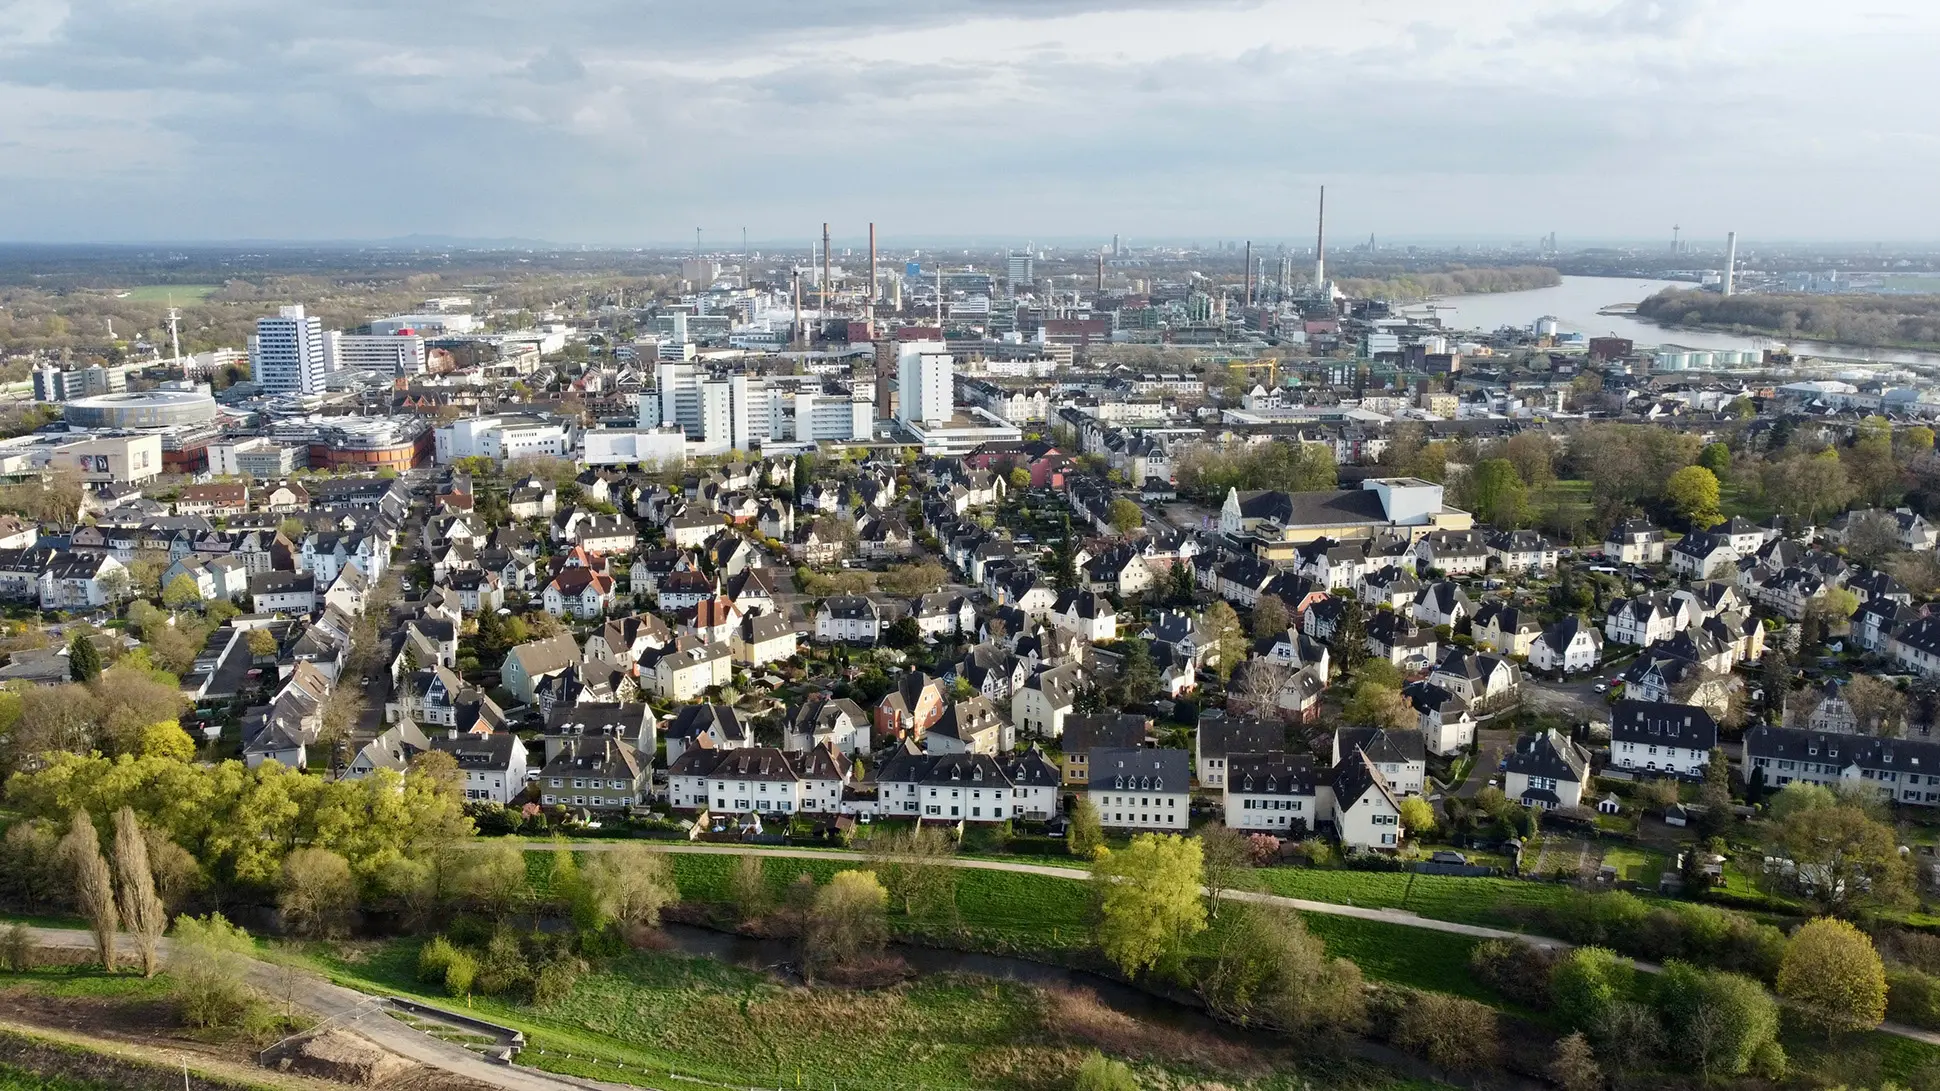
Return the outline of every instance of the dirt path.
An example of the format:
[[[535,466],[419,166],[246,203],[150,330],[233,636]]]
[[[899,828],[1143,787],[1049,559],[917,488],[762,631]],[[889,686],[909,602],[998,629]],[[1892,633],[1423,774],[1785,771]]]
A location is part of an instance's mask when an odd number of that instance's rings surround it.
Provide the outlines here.
[[[532,1069],[494,1063],[466,1049],[411,1028],[385,1014],[371,996],[329,982],[311,972],[253,960],[249,976],[250,983],[275,1003],[287,1000],[321,1020],[339,1020],[335,1025],[355,1031],[383,1048],[412,1061],[504,1091],[583,1091],[587,1088],[618,1088],[622,1086],[552,1075]],[[35,941],[44,948],[93,949],[92,935],[78,930],[31,928]],[[132,942],[123,936],[122,942],[132,955]],[[161,941],[166,954],[168,940]]]

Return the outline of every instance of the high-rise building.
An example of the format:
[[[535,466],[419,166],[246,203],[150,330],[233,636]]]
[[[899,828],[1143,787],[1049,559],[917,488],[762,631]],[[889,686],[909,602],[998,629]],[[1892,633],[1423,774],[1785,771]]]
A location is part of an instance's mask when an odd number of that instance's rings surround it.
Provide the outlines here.
[[[387,336],[351,334],[328,330],[324,335],[326,372],[353,369],[374,371],[386,375],[407,375],[421,373],[426,370],[428,356],[424,338],[410,332]]]
[[[823,389],[818,379],[806,383],[735,373],[710,375],[702,365],[662,362],[655,367],[655,388],[640,394],[640,428],[679,427],[692,447],[691,453],[707,454],[756,448],[778,440],[810,441],[867,439],[873,427],[869,394],[858,395],[846,388]]]
[[[936,342],[903,344],[899,347],[898,376],[899,394],[898,419],[906,425],[910,423],[939,424],[949,421],[952,415],[953,395],[953,356],[937,350]]]
[[[1006,276],[1010,292],[1014,296],[1022,292],[1030,290],[1033,284],[1033,255],[1028,251],[1012,251],[1008,256]]]
[[[321,393],[325,389],[326,357],[324,333],[320,319],[306,316],[302,305],[280,307],[278,316],[259,318],[256,333],[248,339],[253,379],[264,393]]]

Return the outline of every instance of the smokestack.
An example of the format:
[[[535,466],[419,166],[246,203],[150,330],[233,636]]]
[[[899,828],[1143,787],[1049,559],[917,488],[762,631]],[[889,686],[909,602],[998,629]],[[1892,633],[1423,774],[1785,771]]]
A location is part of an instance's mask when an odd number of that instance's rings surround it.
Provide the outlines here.
[[[1722,294],[1727,297],[1733,294],[1735,273],[1735,261],[1736,235],[1734,231],[1728,233],[1727,240],[1727,259],[1722,282]]]
[[[1325,210],[1325,188],[1323,184],[1320,188],[1314,280],[1315,293],[1319,293],[1325,281],[1324,220]]]
[[[793,275],[793,295],[794,315],[790,341],[792,346],[800,342],[802,330],[802,308],[801,275],[798,268]]]
[[[1250,239],[1245,242],[1245,261],[1244,304],[1249,307],[1253,305],[1253,263]]]
[[[867,291],[865,310],[865,317],[870,326],[871,337],[874,333],[873,323],[877,286],[877,255],[875,225],[870,221],[869,228],[869,285]]]
[[[831,273],[830,240],[829,224],[824,221],[822,232],[821,317],[826,319],[830,313]]]
[[[936,319],[940,338],[944,338],[944,305],[943,272],[942,266],[939,259],[936,278]]]
[[[1095,291],[1100,294],[1104,292],[1105,274],[1105,258],[1102,252],[1097,257],[1096,282]]]

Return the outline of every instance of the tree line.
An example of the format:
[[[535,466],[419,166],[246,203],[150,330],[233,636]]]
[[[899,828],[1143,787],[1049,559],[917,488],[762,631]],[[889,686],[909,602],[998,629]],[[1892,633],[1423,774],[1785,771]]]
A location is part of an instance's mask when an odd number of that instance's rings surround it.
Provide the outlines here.
[[[1637,315],[1669,325],[1726,327],[1742,331],[1868,346],[1903,345],[1922,348],[1940,345],[1940,295],[1821,295],[1782,293],[1737,294],[1729,296],[1699,290],[1666,289],[1638,303]]]

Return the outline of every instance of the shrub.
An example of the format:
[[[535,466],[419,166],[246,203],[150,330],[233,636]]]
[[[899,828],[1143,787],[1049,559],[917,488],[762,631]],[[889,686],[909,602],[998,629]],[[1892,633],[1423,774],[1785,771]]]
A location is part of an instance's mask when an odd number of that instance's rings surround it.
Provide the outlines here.
[[[1470,952],[1469,967],[1476,979],[1506,998],[1536,1008],[1545,1007],[1549,998],[1549,980],[1557,957],[1550,951],[1516,940],[1493,939],[1480,942]]]
[[[477,972],[477,961],[465,951],[454,951],[446,967],[444,978],[444,984],[448,995],[462,998],[470,995]]]
[[[486,995],[496,996],[522,992],[530,986],[533,974],[518,936],[508,928],[502,928],[494,933],[477,964],[475,986],[478,991]]]
[[[425,984],[444,982],[449,966],[459,952],[444,936],[437,936],[423,946],[420,951],[417,964],[417,979]]]
[[[1577,948],[1555,964],[1549,983],[1551,1008],[1562,1022],[1573,1029],[1592,1030],[1602,1025],[1610,1009],[1617,1003],[1631,998],[1635,968],[1608,950],[1596,947]]]
[[[30,930],[25,924],[15,923],[9,927],[0,939],[0,960],[9,972],[22,973],[32,969],[36,961],[37,947]]]
[[[1494,1065],[1500,1051],[1496,1013],[1492,1008],[1474,1001],[1439,993],[1417,992],[1408,997],[1401,1010],[1394,1029],[1394,1043],[1448,1070],[1459,1071],[1488,1068]]]
[[[1081,1064],[1073,1080],[1074,1091],[1138,1091],[1138,1083],[1128,1066],[1094,1051]]]
[[[182,916],[177,918],[168,966],[175,998],[187,1023],[204,1029],[240,1024],[255,1004],[255,995],[245,981],[252,945],[247,933],[216,913],[204,919]]]
[[[1900,966],[1891,966],[1886,970],[1887,990],[1887,1017],[1891,1020],[1926,1029],[1940,1029],[1940,980],[1919,970]]]
[[[533,976],[531,991],[531,1003],[536,1006],[547,1007],[562,1002],[570,997],[579,969],[570,960],[553,959],[543,962]]]

